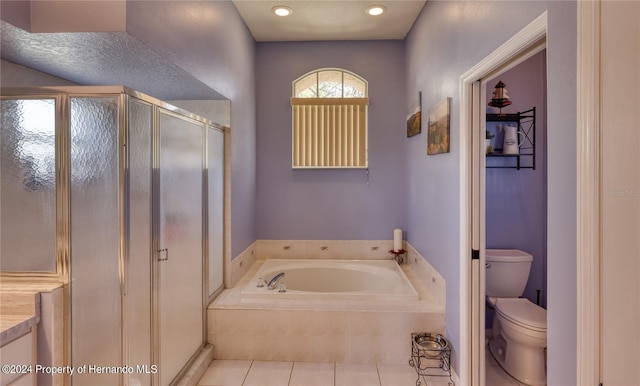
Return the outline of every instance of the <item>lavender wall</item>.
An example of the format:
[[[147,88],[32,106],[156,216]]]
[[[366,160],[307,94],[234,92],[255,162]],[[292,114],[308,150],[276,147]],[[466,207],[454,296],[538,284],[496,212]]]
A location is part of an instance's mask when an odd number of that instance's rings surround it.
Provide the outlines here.
[[[404,143],[407,106],[405,102],[404,41],[360,41],[353,42],[258,43],[257,51],[257,81],[258,163],[257,234],[259,239],[347,239],[364,240],[391,239],[393,227],[405,227],[405,212]],[[293,80],[310,71],[327,67],[339,67],[356,73],[369,81],[369,133],[368,137],[370,185],[366,185],[366,170],[293,170],[291,166],[291,85]]]
[[[231,100],[231,207],[232,257],[236,257],[255,241],[256,157],[255,42],[231,1],[127,1],[127,32],[226,97]]]
[[[575,385],[576,369],[575,335],[576,315],[576,227],[575,220],[576,174],[575,144],[576,58],[576,5],[574,1],[526,2],[513,1],[485,2],[430,1],[426,4],[407,39],[407,95],[411,96],[422,90],[424,111],[446,97],[451,97],[451,153],[427,157],[424,150],[426,141],[424,133],[406,140],[407,215],[408,240],[444,277],[447,284],[446,330],[454,349],[459,351],[461,322],[460,317],[460,252],[459,131],[466,129],[459,126],[460,76],[542,13],[548,10],[548,130],[555,140],[548,144],[548,163],[553,166],[548,173],[548,324],[548,384]],[[456,352],[455,359],[456,364],[463,353]]]
[[[540,290],[540,305],[546,307],[547,216],[546,151],[546,53],[544,50],[487,83],[487,101],[491,99],[491,95],[497,82],[501,80],[505,83],[513,104],[502,110],[505,114],[536,108],[536,169],[486,169],[486,242],[487,248],[519,249],[532,254],[534,259],[524,295],[534,303],[538,301],[536,290]],[[500,123],[496,122],[487,122],[487,129],[496,130]],[[497,113],[499,109],[487,106],[487,113]],[[505,161],[491,159],[487,161]],[[488,312],[488,321],[492,315]],[[495,165],[500,162],[490,162]]]
[[[4,87],[31,87],[54,86],[77,86],[78,84],[70,81],[17,64],[3,60],[0,60],[0,84]]]

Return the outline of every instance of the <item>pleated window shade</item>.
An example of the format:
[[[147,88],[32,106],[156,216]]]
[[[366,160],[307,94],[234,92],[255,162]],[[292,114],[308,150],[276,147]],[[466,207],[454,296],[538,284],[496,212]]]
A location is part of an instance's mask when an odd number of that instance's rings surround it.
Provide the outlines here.
[[[368,98],[292,98],[293,120],[293,168],[367,168],[367,116]]]

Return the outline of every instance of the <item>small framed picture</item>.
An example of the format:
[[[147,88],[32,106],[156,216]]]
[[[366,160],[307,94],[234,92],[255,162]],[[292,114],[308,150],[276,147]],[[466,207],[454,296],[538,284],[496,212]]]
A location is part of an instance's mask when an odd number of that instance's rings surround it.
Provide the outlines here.
[[[427,154],[432,155],[444,153],[448,153],[450,150],[450,98],[447,97],[432,108],[429,112],[428,121],[427,142]]]
[[[421,92],[419,92],[417,98],[411,105],[411,109],[408,115],[407,120],[407,137],[411,137],[417,134],[421,133]]]

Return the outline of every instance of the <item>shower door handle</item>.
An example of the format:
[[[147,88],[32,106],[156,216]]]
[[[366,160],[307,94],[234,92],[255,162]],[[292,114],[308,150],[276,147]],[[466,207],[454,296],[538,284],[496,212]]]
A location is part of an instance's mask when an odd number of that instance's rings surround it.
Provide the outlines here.
[[[167,261],[169,258],[168,252],[168,248],[163,248],[165,249],[160,249],[156,252],[158,252],[158,261]],[[165,258],[161,257],[161,255],[164,251],[165,255]]]

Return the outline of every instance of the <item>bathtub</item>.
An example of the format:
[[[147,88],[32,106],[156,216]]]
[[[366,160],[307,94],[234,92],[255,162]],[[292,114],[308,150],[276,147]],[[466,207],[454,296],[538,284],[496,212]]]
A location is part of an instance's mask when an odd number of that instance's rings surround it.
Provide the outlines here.
[[[398,264],[393,260],[320,260],[312,259],[308,260],[292,259],[267,259],[241,291],[240,297],[245,300],[258,299],[324,299],[347,300],[419,300],[418,294]],[[265,286],[261,288],[257,285],[261,278],[268,282],[276,275],[282,272],[286,273],[277,283],[286,285],[286,292],[279,292],[278,288],[270,290]]]

